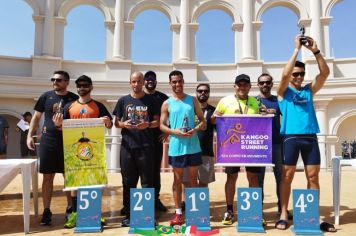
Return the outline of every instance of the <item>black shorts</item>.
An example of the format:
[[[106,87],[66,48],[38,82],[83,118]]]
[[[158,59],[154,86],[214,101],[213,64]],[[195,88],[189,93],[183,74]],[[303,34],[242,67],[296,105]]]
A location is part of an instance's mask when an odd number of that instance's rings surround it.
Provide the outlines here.
[[[296,166],[300,153],[304,164],[305,165],[320,165],[320,153],[317,136],[314,134],[306,134],[304,135],[286,135],[283,140],[282,150],[283,156],[283,164],[285,165]]]
[[[40,165],[39,172],[42,173],[46,174],[59,173],[64,173],[64,163],[63,146],[63,142],[62,135],[50,135],[46,133],[44,133],[41,138],[39,150],[39,155]]]
[[[0,155],[5,154],[7,154],[7,145],[5,144],[0,144]]]
[[[225,167],[225,173],[228,174],[234,174],[240,172],[240,167]],[[262,167],[245,167],[246,171],[254,173],[260,173]]]

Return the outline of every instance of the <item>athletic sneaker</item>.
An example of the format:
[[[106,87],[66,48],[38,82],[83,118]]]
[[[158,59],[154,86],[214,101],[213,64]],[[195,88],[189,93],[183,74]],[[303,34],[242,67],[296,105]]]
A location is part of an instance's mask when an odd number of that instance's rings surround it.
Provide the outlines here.
[[[170,222],[171,227],[172,226],[176,225],[180,225],[184,224],[184,218],[182,214],[175,214],[173,218]]]
[[[43,212],[42,218],[41,221],[41,225],[50,225],[51,223],[52,212],[51,212],[49,208],[45,208]]]
[[[101,217],[101,224],[102,226],[106,226],[107,224],[106,219],[103,217]]]
[[[74,228],[76,225],[77,212],[72,212],[68,217],[68,218],[65,224],[64,223],[64,228]]]
[[[233,223],[233,219],[234,215],[232,211],[227,211],[226,213],[225,211],[224,217],[222,221],[222,224],[227,225],[232,225]]]
[[[121,223],[121,227],[130,227],[130,219],[127,215],[122,221]]]

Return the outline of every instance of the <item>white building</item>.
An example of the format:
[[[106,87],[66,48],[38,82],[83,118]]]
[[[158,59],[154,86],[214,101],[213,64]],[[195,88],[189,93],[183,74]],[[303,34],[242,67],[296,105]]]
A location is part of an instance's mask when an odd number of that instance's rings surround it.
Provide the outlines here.
[[[36,99],[45,91],[50,90],[49,76],[56,70],[62,69],[68,71],[73,79],[85,73],[94,79],[94,97],[105,104],[111,111],[119,97],[128,93],[128,79],[132,71],[140,71],[155,70],[158,76],[159,90],[170,93],[167,81],[169,72],[176,68],[185,74],[186,92],[193,94],[197,83],[204,81],[211,84],[211,100],[216,103],[221,97],[232,93],[233,78],[238,74],[245,73],[256,79],[262,73],[270,73],[275,79],[276,87],[285,63],[269,63],[260,59],[260,39],[261,15],[269,9],[278,6],[283,6],[292,10],[298,17],[300,26],[305,25],[306,33],[315,39],[331,70],[330,76],[324,88],[314,97],[319,124],[321,129],[320,146],[323,158],[321,167],[327,167],[330,163],[330,157],[336,153],[340,156],[340,141],[355,139],[356,128],[353,124],[356,120],[356,58],[336,59],[331,56],[329,26],[332,19],[330,15],[331,9],[341,0],[164,0],[24,0],[32,8],[35,27],[35,39],[33,56],[29,58],[0,56],[0,114],[6,115],[11,127],[10,140],[19,140],[14,128],[23,111],[32,111]],[[63,60],[64,30],[68,13],[74,8],[83,4],[95,6],[103,13],[105,19],[106,39],[106,60],[101,63]],[[169,18],[172,35],[172,64],[136,64],[131,61],[131,38],[135,17],[142,12],[151,9],[159,10]],[[235,43],[235,62],[230,64],[197,64],[195,53],[195,34],[199,26],[197,19],[201,14],[212,9],[224,10],[233,20],[232,27]],[[314,78],[318,70],[315,58],[308,52],[302,49],[302,59],[306,64],[307,78]],[[8,157],[19,157],[19,149],[16,142],[11,141],[9,145]],[[112,146],[109,163],[113,167],[117,159],[117,146]],[[119,131],[113,127],[111,135],[118,135]],[[337,141],[339,136],[338,144],[325,145],[325,141],[333,143]],[[253,86],[252,94],[257,94],[257,87]],[[75,87],[72,82],[71,89]]]

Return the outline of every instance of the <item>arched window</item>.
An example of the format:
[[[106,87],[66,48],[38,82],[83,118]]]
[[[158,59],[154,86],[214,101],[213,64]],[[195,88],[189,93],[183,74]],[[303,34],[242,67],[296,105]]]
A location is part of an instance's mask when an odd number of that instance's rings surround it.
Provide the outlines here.
[[[199,63],[204,64],[211,64],[234,63],[234,57],[235,59],[234,51],[234,33],[232,30],[232,18],[225,12],[221,10],[217,10],[213,9],[215,10],[210,10],[204,13],[198,18],[199,28],[196,34],[196,58]]]
[[[32,17],[33,12],[31,8],[28,4],[23,1],[19,0],[13,0],[9,1],[1,1],[0,14],[0,55],[14,56],[23,57],[29,57],[34,54],[34,38],[35,30],[34,23]]]
[[[355,46],[356,36],[355,32],[356,26],[356,17],[355,13],[356,5],[356,1],[352,0],[345,0],[341,1],[334,6],[331,12],[331,15],[333,18],[330,24],[330,42],[331,56],[338,58],[356,57],[356,44]]]
[[[136,16],[134,23],[134,29],[132,33],[132,58],[133,62],[158,63],[172,63],[172,33],[170,30],[170,22],[166,15],[160,11],[156,10],[145,10]]]
[[[96,61],[104,61],[106,52],[106,37],[104,23],[104,15],[100,11],[100,10],[92,6],[82,5],[75,8],[71,10],[67,16],[67,24],[65,28],[64,37],[64,59],[69,60]]]
[[[261,19],[263,23],[261,27],[260,38],[261,59],[265,61],[287,61],[291,55],[295,47],[294,40],[295,36],[300,33],[297,23],[298,23],[298,17],[293,11],[288,8],[284,7],[273,7],[264,12]]]

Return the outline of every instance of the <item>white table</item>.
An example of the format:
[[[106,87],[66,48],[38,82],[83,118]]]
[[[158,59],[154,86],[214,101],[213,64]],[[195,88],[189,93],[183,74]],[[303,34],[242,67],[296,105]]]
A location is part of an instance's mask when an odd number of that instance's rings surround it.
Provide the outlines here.
[[[32,180],[32,187],[34,203],[34,210],[36,217],[38,214],[38,182],[37,169],[36,171],[37,165],[37,159],[0,159],[0,192],[16,177],[18,173],[22,173],[22,180],[23,190],[22,188],[23,196],[23,202],[24,224],[24,232],[29,234],[30,218],[30,200],[31,188],[30,190],[31,178]]]
[[[344,166],[351,166],[356,167],[356,159],[343,159],[339,156],[336,156],[332,158],[333,179],[333,198],[334,216],[334,220],[336,225],[339,225],[340,207],[340,199],[341,179],[341,167]]]

